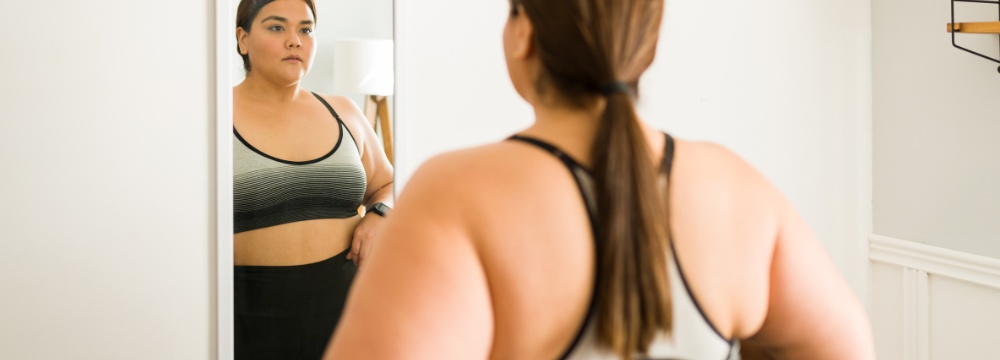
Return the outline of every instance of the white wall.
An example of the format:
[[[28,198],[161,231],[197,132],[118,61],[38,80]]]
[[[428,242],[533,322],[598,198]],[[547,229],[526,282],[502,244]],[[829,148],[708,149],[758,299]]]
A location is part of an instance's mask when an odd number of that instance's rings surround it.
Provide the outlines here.
[[[950,15],[950,1],[872,0],[873,44],[873,193],[874,234],[872,238],[872,259],[879,263],[872,272],[873,320],[880,358],[892,359],[964,359],[997,357],[993,340],[1000,331],[1000,316],[996,305],[1000,300],[1000,205],[1000,143],[996,139],[1000,126],[996,103],[1000,95],[1000,76],[997,72],[997,64],[951,47],[951,35],[945,31]],[[997,5],[959,3],[957,7],[956,21],[998,21]],[[993,57],[1000,56],[997,35],[958,34],[958,43]]]
[[[856,290],[864,296],[867,264],[866,238],[870,230],[869,220],[870,43],[869,0],[831,1],[768,0],[754,2],[677,0],[668,2],[657,59],[640,86],[644,96],[639,110],[644,119],[683,138],[713,140],[732,148],[764,172],[797,206]],[[443,151],[501,139],[532,123],[532,111],[516,94],[508,80],[501,45],[502,30],[508,11],[508,2],[473,2],[453,0],[398,1],[396,5],[397,75],[397,184],[403,184],[423,160]],[[444,8],[450,16],[439,15]]]
[[[507,77],[502,48],[502,31],[508,10],[508,3],[503,1],[426,0],[418,2],[410,1],[398,1],[395,8],[396,76],[396,154],[395,181],[397,193],[420,164],[434,155],[449,150],[499,140],[519,129],[530,125],[533,114],[529,106],[516,94]],[[441,16],[443,8],[447,10],[447,16]]]
[[[945,24],[950,21],[950,2],[944,1],[873,0],[874,42],[874,227],[875,233],[950,249],[1000,258],[1000,144],[997,140],[1000,129],[997,101],[1000,97],[1000,75],[997,71],[998,64],[953,48]],[[997,5],[958,4],[957,21],[998,21]],[[957,34],[959,43],[994,57],[1000,57],[997,35]]]
[[[213,2],[189,0],[162,2],[101,0],[48,2],[26,1],[3,3],[7,33],[0,40],[0,191],[0,359],[201,359],[214,357],[214,224],[213,131],[214,121]]]

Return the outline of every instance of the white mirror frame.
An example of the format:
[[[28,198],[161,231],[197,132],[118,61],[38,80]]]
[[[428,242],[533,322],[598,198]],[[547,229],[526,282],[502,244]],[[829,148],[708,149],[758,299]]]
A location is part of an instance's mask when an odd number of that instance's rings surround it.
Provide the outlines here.
[[[233,0],[215,0],[215,102],[216,124],[215,128],[216,142],[215,204],[216,216],[216,310],[216,351],[218,360],[230,360],[234,359],[233,289],[233,190],[232,115],[232,58],[233,50],[236,46],[233,27],[229,18]]]
[[[403,54],[407,50],[400,44],[406,44],[406,34],[398,30],[406,19],[406,7],[413,2],[393,0],[392,11],[393,16],[392,33],[394,48],[393,54],[394,82],[394,89],[392,118],[394,156],[393,171],[394,177],[393,181],[394,199],[398,197],[406,182],[415,169],[411,169],[408,154],[409,141],[406,137],[408,130],[407,122],[399,120],[399,116],[406,113],[408,106],[406,102],[407,96],[401,94],[407,93],[409,89],[404,86],[408,74],[405,66],[402,66],[405,60]]]

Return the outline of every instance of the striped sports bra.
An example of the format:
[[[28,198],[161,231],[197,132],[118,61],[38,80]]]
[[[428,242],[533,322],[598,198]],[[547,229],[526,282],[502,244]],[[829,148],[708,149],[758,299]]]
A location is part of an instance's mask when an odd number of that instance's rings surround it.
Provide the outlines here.
[[[657,335],[651,344],[646,354],[637,354],[635,358],[650,359],[739,359],[739,342],[735,339],[725,339],[708,319],[691,292],[677,258],[671,241],[671,254],[668,258],[667,271],[669,276],[672,300],[673,321],[671,334],[662,333]],[[515,135],[509,139],[525,142],[540,148],[556,156],[570,171],[577,184],[588,210],[594,239],[597,239],[595,182],[591,173],[580,164],[552,145],[537,139]],[[587,316],[572,342],[560,358],[565,359],[598,360],[613,360],[619,358],[610,350],[597,345],[595,330],[596,324],[596,291],[593,291]],[[662,167],[669,178],[673,158],[674,140],[669,134],[664,134],[666,138]]]
[[[234,234],[293,222],[318,219],[347,218],[356,216],[363,201],[367,185],[366,176],[355,139],[333,108],[321,96],[312,93],[329,110],[340,126],[340,135],[336,144],[328,153],[316,159],[305,161],[288,161],[271,156],[250,145],[233,127],[234,172]]]

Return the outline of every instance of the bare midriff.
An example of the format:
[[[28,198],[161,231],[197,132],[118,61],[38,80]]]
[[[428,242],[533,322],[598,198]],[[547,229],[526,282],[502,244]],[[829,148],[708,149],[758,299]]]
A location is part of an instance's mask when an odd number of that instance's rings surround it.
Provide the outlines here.
[[[243,232],[234,235],[234,265],[269,266],[285,266],[300,265],[318,262],[332,257],[342,252],[350,247],[355,229],[360,221],[360,216],[342,219],[323,219],[302,221]]]

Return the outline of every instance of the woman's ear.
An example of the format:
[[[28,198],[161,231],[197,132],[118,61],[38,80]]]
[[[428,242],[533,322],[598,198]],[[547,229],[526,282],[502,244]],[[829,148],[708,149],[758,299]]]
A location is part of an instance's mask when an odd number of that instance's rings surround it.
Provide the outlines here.
[[[523,60],[534,56],[534,44],[533,25],[528,17],[525,13],[522,5],[517,5],[516,13],[511,20],[513,40],[511,50],[511,54],[514,58]]]
[[[246,44],[246,40],[248,33],[247,31],[240,27],[237,27],[236,32],[239,51],[240,55],[247,55],[248,53]]]

